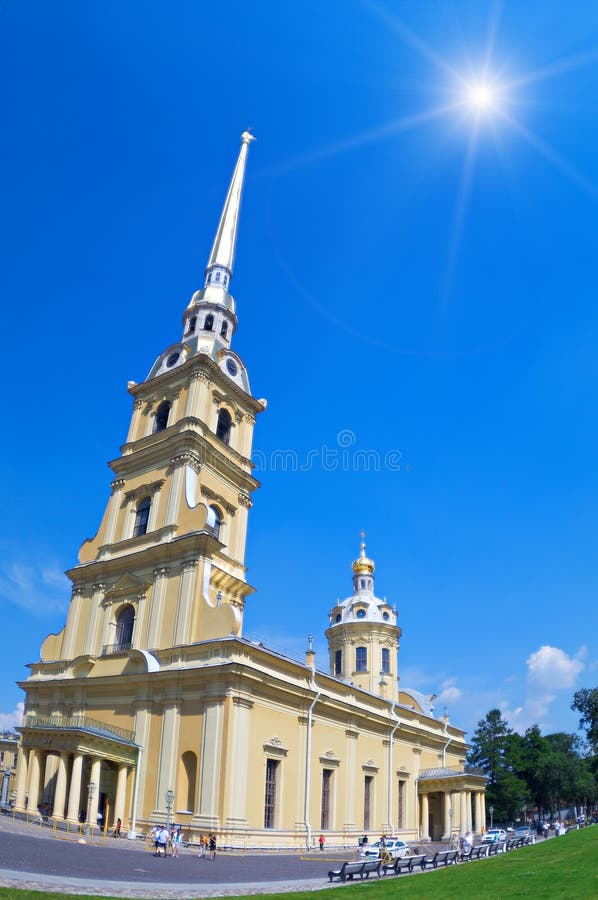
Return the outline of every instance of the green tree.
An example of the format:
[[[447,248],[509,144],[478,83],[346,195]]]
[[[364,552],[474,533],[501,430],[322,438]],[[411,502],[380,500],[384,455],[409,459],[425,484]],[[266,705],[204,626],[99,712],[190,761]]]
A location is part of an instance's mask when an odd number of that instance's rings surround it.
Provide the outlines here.
[[[571,705],[571,709],[580,713],[579,729],[585,729],[587,742],[591,751],[594,755],[598,755],[598,688],[588,689],[584,688],[576,692]]]
[[[486,794],[486,808],[494,807],[494,820],[506,823],[518,817],[522,806],[529,803],[530,797],[526,782],[515,773],[514,768],[513,750],[516,746],[512,731],[498,708],[489,712],[484,719],[480,720],[472,738],[472,744],[468,757],[469,763],[482,769],[489,779]]]

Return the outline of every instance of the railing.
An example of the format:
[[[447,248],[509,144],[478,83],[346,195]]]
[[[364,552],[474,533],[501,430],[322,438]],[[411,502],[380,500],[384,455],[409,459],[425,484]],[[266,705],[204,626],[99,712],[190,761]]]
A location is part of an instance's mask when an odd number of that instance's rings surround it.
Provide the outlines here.
[[[132,646],[132,642],[119,642],[119,643],[104,645],[102,649],[102,656],[113,655],[130,651]]]
[[[26,715],[23,726],[29,728],[71,730],[80,730],[111,738],[117,738],[132,743],[134,742],[134,732],[117,726],[112,725],[84,716],[50,716]]]
[[[419,778],[432,778],[447,777],[461,775],[485,776],[484,770],[480,768],[469,766],[460,767],[457,766],[453,767],[446,767],[430,768],[421,770],[419,774]]]

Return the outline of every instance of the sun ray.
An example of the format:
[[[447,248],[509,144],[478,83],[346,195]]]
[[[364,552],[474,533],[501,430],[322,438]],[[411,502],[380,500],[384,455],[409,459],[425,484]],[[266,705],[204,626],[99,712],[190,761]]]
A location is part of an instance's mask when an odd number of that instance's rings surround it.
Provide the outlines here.
[[[497,110],[498,114],[521,136],[532,146],[548,161],[581,188],[593,197],[598,199],[598,186],[581,173],[552,147],[538,136],[528,129],[520,122],[502,110]]]
[[[373,0],[366,0],[366,6],[394,30],[404,42],[419,52],[423,57],[448,73],[460,83],[464,85],[464,80],[460,73],[456,70],[429,45],[406,26],[404,22],[395,15],[392,15],[378,3]]]
[[[456,202],[452,220],[448,250],[440,293],[440,298],[436,326],[437,341],[441,339],[444,327],[448,305],[451,297],[457,263],[461,242],[467,206],[471,191],[471,186],[477,151],[479,121],[476,121],[469,139],[458,186]]]
[[[495,0],[491,7],[488,28],[487,40],[482,71],[482,79],[485,83],[490,77],[490,65],[493,54],[499,27],[502,10],[502,4],[499,0]]]
[[[589,50],[580,52],[553,62],[521,75],[504,84],[505,89],[509,90],[529,84],[547,79],[559,74],[586,66],[598,61],[598,47],[594,47]]]
[[[398,119],[360,133],[324,147],[304,156],[289,160],[271,168],[261,174],[278,174],[325,159],[398,133],[407,131],[446,115],[463,106],[463,100],[452,103]]]

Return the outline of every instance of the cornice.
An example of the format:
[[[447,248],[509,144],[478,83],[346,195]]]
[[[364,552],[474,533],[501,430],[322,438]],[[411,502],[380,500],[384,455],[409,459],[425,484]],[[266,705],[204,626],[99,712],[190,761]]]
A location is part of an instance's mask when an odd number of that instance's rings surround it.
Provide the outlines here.
[[[110,461],[109,466],[120,479],[129,479],[145,473],[148,469],[169,468],[172,459],[188,453],[197,460],[197,464],[212,470],[224,473],[238,489],[251,492],[260,487],[260,483],[250,473],[253,466],[251,460],[219,441],[201,420],[189,417],[179,421],[170,433],[164,438],[167,430],[146,436],[136,441],[122,446],[123,455]]]
[[[191,380],[196,372],[205,372],[218,387],[229,395],[234,395],[237,401],[245,407],[247,411],[257,414],[265,410],[264,405],[250,394],[246,393],[243,389],[225,375],[215,361],[207,354],[199,352],[194,354],[185,362],[171,371],[165,372],[147,381],[132,385],[128,389],[130,394],[136,399],[148,399],[167,386],[182,385]]]

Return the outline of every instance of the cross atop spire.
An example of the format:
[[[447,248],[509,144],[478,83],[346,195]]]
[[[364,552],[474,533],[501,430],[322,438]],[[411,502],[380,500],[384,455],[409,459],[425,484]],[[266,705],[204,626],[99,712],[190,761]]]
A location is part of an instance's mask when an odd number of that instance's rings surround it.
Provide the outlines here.
[[[206,269],[206,276],[205,287],[220,286],[227,290],[232,276],[241,199],[245,170],[248,146],[255,139],[248,129],[241,136],[242,144],[221,215],[219,224]]]

